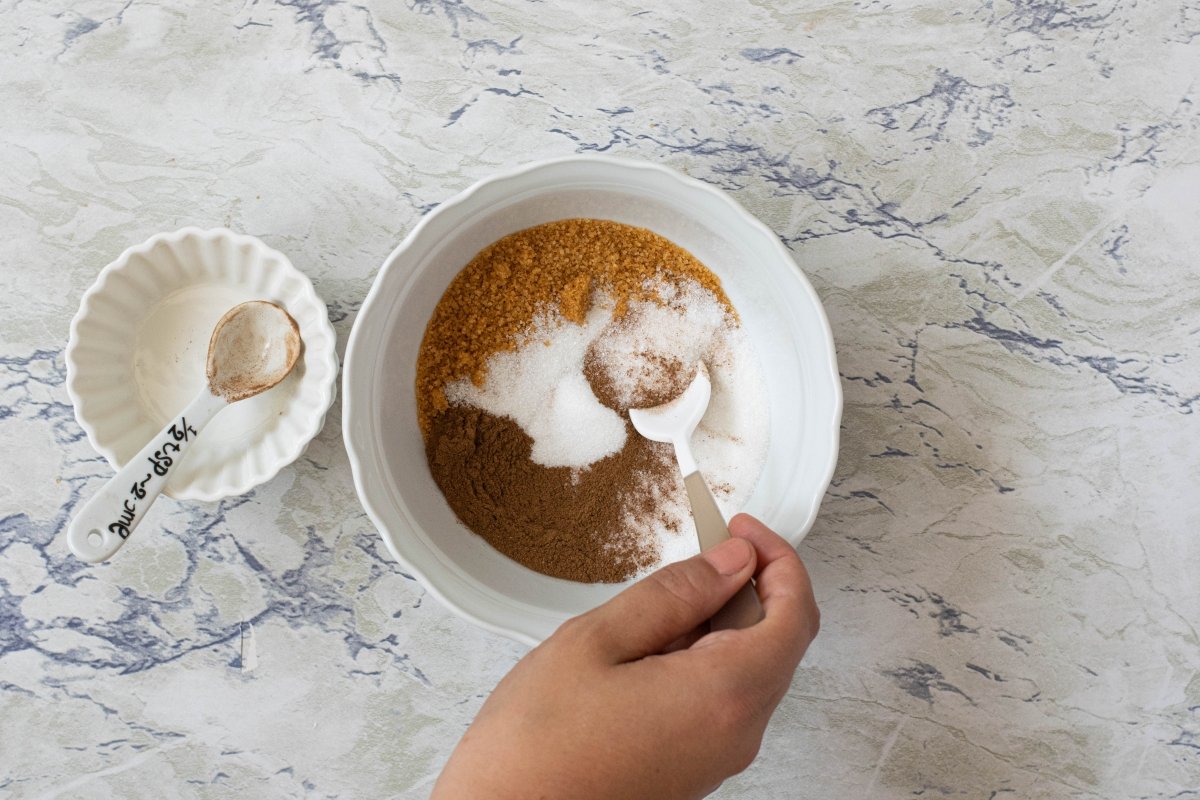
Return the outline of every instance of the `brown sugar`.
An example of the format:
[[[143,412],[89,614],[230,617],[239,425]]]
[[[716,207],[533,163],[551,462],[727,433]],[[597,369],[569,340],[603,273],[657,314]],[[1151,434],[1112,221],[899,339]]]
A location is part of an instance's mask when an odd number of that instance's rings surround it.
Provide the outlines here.
[[[486,361],[495,353],[516,348],[537,315],[555,310],[571,322],[582,323],[596,291],[607,293],[615,303],[614,318],[621,319],[632,300],[659,300],[656,285],[696,281],[735,314],[716,276],[690,253],[647,229],[597,219],[569,219],[540,225],[511,234],[482,249],[459,273],[444,293],[426,329],[418,357],[416,386],[419,425],[427,437],[435,415],[447,410],[446,385],[467,377],[480,387],[486,381]]]

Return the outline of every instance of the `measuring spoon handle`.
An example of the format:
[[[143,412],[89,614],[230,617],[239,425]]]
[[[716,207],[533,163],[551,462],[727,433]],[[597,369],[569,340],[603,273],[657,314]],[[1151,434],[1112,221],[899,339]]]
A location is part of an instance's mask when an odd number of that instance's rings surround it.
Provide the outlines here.
[[[727,525],[699,470],[685,476],[684,483],[692,510],[701,549],[707,550],[730,538]],[[746,628],[760,621],[764,617],[753,580],[749,580],[710,620],[710,630],[735,629]]]
[[[193,447],[197,437],[214,415],[228,404],[224,399],[216,396],[205,386],[180,414],[173,419],[136,455],[109,480],[76,514],[68,526],[67,542],[74,555],[87,562],[96,563],[111,558],[135,529],[165,486],[172,472],[186,453]]]

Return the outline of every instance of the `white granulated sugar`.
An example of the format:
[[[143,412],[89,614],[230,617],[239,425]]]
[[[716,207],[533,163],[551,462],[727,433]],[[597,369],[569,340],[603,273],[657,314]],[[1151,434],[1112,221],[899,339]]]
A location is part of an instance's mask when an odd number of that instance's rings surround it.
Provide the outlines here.
[[[495,354],[489,359],[483,388],[461,379],[446,388],[451,403],[465,403],[513,420],[533,439],[532,458],[538,464],[584,470],[596,461],[620,451],[627,439],[626,417],[599,403],[584,374],[584,358],[591,358],[608,379],[610,389],[620,405],[627,405],[670,375],[666,364],[689,373],[701,359],[706,364],[712,384],[711,404],[691,440],[697,463],[726,518],[745,506],[758,481],[767,451],[769,422],[765,384],[750,338],[720,301],[697,282],[661,283],[652,286],[664,302],[633,301],[622,320],[612,320],[614,302],[598,294],[582,326],[566,321],[554,311],[539,318],[516,350]],[[641,483],[659,511],[650,519],[628,520],[655,543],[660,560],[643,566],[642,574],[698,553],[699,547],[681,478],[662,491],[648,477]]]
[[[694,454],[727,517],[746,503],[757,481],[765,460],[769,439],[769,421],[766,388],[754,349],[745,330],[739,327],[723,330],[714,345],[708,365],[712,387],[710,404],[692,439]]]
[[[446,395],[450,403],[466,403],[492,414],[513,419],[533,440],[531,460],[544,466],[582,468],[618,451],[624,446],[627,436],[624,418],[597,400],[583,373],[583,360],[589,344],[611,319],[611,305],[596,303],[582,325],[573,324],[556,315],[547,315],[537,321],[520,347],[513,351],[497,353],[488,360],[486,384],[481,388],[464,378],[447,386]]]

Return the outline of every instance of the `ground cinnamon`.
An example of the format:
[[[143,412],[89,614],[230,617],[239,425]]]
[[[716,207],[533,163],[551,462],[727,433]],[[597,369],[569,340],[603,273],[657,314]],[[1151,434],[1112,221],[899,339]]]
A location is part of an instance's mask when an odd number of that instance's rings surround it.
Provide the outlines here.
[[[659,512],[654,505],[655,491],[672,492],[675,478],[670,446],[644,440],[632,432],[624,449],[580,472],[565,467],[547,468],[531,462],[532,439],[513,422],[467,406],[454,405],[435,417],[427,439],[426,454],[434,478],[458,519],[502,553],[532,569],[551,576],[582,582],[618,582],[659,560],[655,541],[630,530],[630,518],[646,522]]]

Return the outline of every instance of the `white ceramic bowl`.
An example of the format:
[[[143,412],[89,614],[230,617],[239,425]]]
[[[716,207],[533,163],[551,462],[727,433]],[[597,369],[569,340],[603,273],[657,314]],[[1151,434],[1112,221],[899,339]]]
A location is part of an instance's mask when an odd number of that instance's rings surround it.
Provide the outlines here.
[[[243,493],[268,480],[296,458],[319,431],[337,390],[336,338],[325,307],[308,278],[279,253],[254,238],[222,229],[188,228],[158,235],[126,251],[104,268],[84,296],[72,324],[66,356],[68,390],[77,419],[95,449],[117,470],[204,386],[207,347],[214,324],[232,306],[248,300],[269,300],[287,309],[299,326],[304,348],[294,371],[274,389],[221,410],[171,477],[164,492],[178,499],[211,501]]]
[[[764,366],[770,414],[770,443],[764,470],[746,509],[798,544],[813,522],[837,460],[841,395],[832,336],[819,299],[776,236],[722,191],[658,165],[604,157],[580,156],[540,162],[479,182],[427,215],[386,260],[355,322],[347,350],[344,377],[344,435],[360,499],[393,555],[447,606],[481,626],[531,644],[544,639],[566,619],[608,599],[624,585],[581,584],[541,575],[500,554],[457,521],[429,473],[417,421],[414,388],[416,358],[424,329],[440,297],[456,273],[484,246],[510,233],[548,221],[576,217],[603,218],[648,228],[689,250],[720,277]]]

